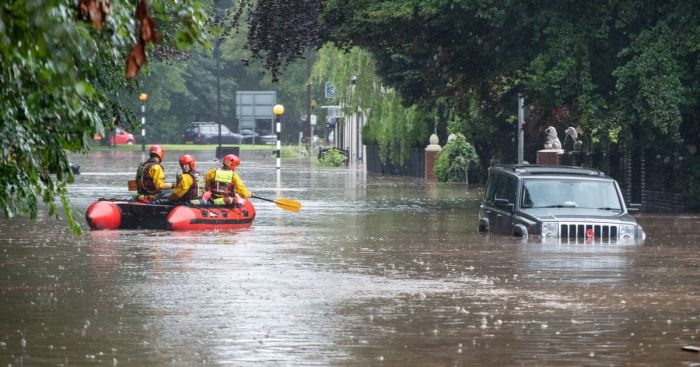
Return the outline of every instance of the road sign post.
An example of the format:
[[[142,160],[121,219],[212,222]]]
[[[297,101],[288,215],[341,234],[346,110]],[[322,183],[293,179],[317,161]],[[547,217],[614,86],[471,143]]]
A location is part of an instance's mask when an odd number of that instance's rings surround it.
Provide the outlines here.
[[[324,87],[324,92],[325,98],[330,99],[336,98],[335,97],[335,87],[332,83],[328,82],[325,82]]]
[[[256,120],[267,120],[271,123],[269,132],[273,130],[274,116],[271,112],[276,102],[276,91],[236,91],[236,117],[239,122],[239,127],[238,132],[240,135],[242,129],[250,129],[256,133]]]

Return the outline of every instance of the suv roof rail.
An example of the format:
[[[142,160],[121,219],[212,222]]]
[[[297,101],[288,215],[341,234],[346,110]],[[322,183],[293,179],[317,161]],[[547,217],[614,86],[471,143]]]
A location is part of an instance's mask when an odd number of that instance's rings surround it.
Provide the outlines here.
[[[590,168],[570,166],[544,165],[496,165],[501,169],[512,172],[516,174],[566,174],[575,175],[598,176],[606,176],[603,172],[594,168]]]

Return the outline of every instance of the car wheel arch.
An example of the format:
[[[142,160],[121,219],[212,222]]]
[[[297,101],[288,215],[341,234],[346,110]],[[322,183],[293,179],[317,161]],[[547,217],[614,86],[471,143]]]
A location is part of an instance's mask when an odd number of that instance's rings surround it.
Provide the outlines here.
[[[480,218],[479,222],[478,231],[482,233],[486,233],[490,232],[490,226],[488,218]]]
[[[520,237],[528,237],[529,234],[527,228],[522,224],[514,224],[512,232],[513,236]]]

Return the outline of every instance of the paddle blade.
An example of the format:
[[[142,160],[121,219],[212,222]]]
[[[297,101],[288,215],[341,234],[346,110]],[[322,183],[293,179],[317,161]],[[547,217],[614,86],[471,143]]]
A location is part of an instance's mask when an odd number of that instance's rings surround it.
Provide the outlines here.
[[[301,208],[301,203],[297,201],[289,199],[277,199],[273,201],[278,207],[284,210],[295,212],[299,212]]]

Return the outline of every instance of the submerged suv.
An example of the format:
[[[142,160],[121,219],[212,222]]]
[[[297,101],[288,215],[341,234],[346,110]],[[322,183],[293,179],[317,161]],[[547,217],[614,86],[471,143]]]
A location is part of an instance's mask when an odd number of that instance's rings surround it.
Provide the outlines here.
[[[489,168],[489,176],[484,197],[479,209],[479,231],[508,234],[517,236],[540,235],[544,238],[551,237],[565,239],[592,239],[598,241],[616,241],[622,239],[637,239],[642,240],[646,237],[643,229],[627,211],[619,186],[615,180],[594,169],[563,166],[521,165],[504,165]]]

